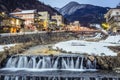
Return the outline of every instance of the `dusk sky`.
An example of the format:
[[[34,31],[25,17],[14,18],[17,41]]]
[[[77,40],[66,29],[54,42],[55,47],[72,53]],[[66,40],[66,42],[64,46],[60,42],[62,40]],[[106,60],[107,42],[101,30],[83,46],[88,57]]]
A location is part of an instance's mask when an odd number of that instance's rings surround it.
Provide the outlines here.
[[[120,0],[39,0],[43,2],[45,2],[43,3],[53,6],[51,7],[56,7],[60,8],[64,6],[68,3],[72,1],[75,1],[80,3],[81,4],[91,4],[99,6],[107,7],[111,7],[112,8],[116,7],[116,6],[120,1]]]

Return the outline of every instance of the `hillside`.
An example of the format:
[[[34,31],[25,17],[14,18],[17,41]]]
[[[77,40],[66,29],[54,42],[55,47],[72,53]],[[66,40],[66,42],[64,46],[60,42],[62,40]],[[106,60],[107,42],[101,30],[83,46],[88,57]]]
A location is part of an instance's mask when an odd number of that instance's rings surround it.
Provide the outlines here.
[[[0,11],[4,11],[11,12],[17,8],[24,9],[22,10],[33,9],[37,9],[39,11],[47,11],[52,15],[55,13],[60,13],[58,11],[47,5],[46,5],[38,0],[0,0]]]

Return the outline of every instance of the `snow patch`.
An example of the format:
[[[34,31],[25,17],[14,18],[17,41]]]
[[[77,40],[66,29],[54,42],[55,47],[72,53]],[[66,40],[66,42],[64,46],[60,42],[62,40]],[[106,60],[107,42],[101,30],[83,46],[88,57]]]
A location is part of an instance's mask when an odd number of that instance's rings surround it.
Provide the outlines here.
[[[105,40],[100,42],[114,43],[120,43],[120,35],[116,35],[114,36],[110,36]]]
[[[5,46],[6,47],[9,48],[16,45],[17,44],[9,44],[7,45],[0,45],[0,52],[4,51]]]
[[[117,56],[117,53],[114,52],[107,47],[110,46],[120,46],[119,42],[120,44],[120,35],[116,35],[118,36],[109,36],[106,40],[98,42],[91,42],[78,40],[74,40],[63,42],[58,43],[53,46],[53,49],[58,49],[68,52],[76,53],[83,54],[87,53],[87,54],[91,55],[95,54],[93,55],[103,56],[101,55],[112,56]],[[100,36],[99,34],[98,38]]]

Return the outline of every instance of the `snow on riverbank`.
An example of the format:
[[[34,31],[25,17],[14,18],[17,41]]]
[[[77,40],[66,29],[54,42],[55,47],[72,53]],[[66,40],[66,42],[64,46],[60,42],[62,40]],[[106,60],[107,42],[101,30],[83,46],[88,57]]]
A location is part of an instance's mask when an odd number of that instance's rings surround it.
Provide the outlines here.
[[[13,46],[15,46],[15,44],[10,44],[6,45],[0,45],[0,52],[4,51],[5,46],[6,47],[9,48]]]
[[[120,35],[116,35],[114,36],[110,36],[105,40],[101,42],[103,42],[116,43],[120,43]]]
[[[112,36],[108,37],[105,41],[97,42],[91,42],[78,40],[74,40],[63,42],[58,43],[53,46],[53,49],[62,49],[62,50],[67,52],[78,53],[82,54],[86,53],[90,55],[92,55],[92,54],[100,56],[104,54],[104,55],[109,56],[117,56],[117,53],[114,52],[107,47],[110,46],[120,46],[119,42],[120,40],[120,36],[113,36],[115,37]],[[112,44],[112,43],[116,43],[117,44]]]

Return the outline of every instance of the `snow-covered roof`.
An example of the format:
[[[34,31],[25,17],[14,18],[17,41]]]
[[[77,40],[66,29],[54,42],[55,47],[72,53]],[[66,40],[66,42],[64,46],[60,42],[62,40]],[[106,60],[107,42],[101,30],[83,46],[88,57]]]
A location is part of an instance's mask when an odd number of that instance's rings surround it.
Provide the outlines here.
[[[35,13],[37,11],[35,10],[23,10],[20,12],[14,12],[9,14],[26,14]]]
[[[120,11],[120,9],[116,8],[113,8],[111,9],[104,15],[106,19],[109,15],[111,15],[113,11]]]

